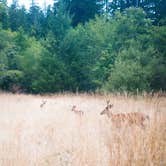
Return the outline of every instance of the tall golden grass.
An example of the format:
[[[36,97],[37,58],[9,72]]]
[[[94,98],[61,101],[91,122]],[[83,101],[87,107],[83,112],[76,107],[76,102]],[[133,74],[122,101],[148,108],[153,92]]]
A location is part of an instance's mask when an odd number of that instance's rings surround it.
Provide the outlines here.
[[[131,97],[125,96],[103,95],[73,94],[63,94],[48,96],[18,95],[1,93],[0,96],[0,165],[3,166],[132,166],[162,166],[166,165],[166,97],[136,96]],[[100,115],[100,112],[105,108],[106,102],[109,98],[114,107],[112,109],[113,113],[136,112],[142,112],[150,116],[150,120],[146,125],[145,130],[137,126],[123,126],[120,128],[115,128],[108,117]],[[80,110],[84,111],[84,116],[79,116],[70,110],[75,104]],[[43,101],[47,101],[41,108],[40,106]]]

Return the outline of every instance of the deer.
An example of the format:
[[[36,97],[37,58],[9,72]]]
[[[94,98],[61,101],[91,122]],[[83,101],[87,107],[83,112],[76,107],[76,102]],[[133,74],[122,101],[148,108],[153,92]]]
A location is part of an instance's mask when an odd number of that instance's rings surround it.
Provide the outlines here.
[[[72,109],[71,110],[71,111],[80,116],[83,116],[84,114],[84,112],[80,110],[77,109],[76,105],[73,105]]]
[[[45,100],[44,99],[40,105],[40,108],[44,107],[44,105],[45,105],[47,101]]]
[[[110,104],[110,102],[108,99],[107,103],[107,107],[106,105],[105,109],[99,114],[102,115],[106,114],[108,118],[110,118],[113,124],[114,124],[118,127],[120,127],[123,125],[121,124],[126,124],[130,126],[134,125],[141,126],[143,128],[145,127],[144,122],[147,120],[149,120],[149,116],[144,114],[140,112],[123,113],[113,114],[111,108],[112,110],[113,104]]]

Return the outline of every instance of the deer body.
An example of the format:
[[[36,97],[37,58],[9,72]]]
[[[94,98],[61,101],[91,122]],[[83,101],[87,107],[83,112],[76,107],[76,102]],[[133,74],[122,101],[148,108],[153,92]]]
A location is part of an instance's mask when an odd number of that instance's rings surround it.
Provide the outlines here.
[[[144,125],[144,122],[148,119],[149,121],[149,116],[148,116],[144,114],[139,112],[123,113],[113,114],[111,110],[111,108],[114,106],[110,104],[109,103],[107,100],[107,105],[104,110],[99,114],[103,115],[106,114],[108,118],[110,118],[113,124],[114,124],[118,127],[120,127],[124,124],[126,124],[130,126],[133,125],[137,125],[142,127],[146,127]]]

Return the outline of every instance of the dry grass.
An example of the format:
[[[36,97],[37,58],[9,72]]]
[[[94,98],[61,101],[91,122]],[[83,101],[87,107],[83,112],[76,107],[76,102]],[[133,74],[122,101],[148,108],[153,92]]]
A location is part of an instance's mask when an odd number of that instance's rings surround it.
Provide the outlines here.
[[[116,96],[109,96],[89,95],[85,94],[79,95],[63,94],[65,95],[45,96],[19,95],[5,94],[0,94],[0,165],[3,166],[138,166],[165,166],[166,164],[166,98],[162,97],[144,97],[138,96],[134,97]],[[101,116],[100,113],[106,105],[106,99],[109,98],[114,105],[113,112],[127,112],[138,111],[143,112],[149,115],[150,121],[144,130],[136,126],[128,127],[123,127],[120,129],[114,128],[111,123],[110,119],[105,116]],[[79,116],[71,111],[73,105],[76,105],[79,109],[84,111],[84,116]],[[46,104],[42,107],[40,107],[43,100],[47,100]]]

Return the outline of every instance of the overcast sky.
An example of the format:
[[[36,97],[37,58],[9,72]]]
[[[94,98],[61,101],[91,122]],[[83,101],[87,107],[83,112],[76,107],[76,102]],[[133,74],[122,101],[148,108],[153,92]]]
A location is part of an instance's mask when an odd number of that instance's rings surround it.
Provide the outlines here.
[[[35,0],[35,1],[39,6],[43,8],[44,4],[44,1],[46,2],[46,5],[53,4],[53,0],[39,0]],[[20,6],[23,5],[28,9],[30,4],[31,4],[31,1],[33,0],[18,0]],[[10,5],[12,2],[12,0],[6,0],[8,1],[8,5]]]

